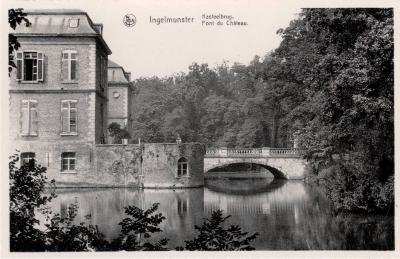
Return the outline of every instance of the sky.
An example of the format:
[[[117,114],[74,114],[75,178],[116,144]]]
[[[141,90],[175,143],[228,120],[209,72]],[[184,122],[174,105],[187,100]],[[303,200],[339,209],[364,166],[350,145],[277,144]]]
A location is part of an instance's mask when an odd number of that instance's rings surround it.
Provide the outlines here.
[[[21,7],[27,9],[80,9],[88,13],[94,23],[103,23],[103,36],[113,53],[109,58],[119,64],[132,73],[132,79],[155,76],[163,77],[175,73],[188,71],[188,66],[194,62],[203,63],[208,63],[210,67],[214,67],[225,60],[232,64],[236,62],[247,64],[257,55],[262,56],[279,46],[281,37],[275,33],[280,28],[288,27],[290,21],[300,12],[300,8],[292,5],[281,4],[286,1],[203,1],[148,1],[134,1],[116,0],[112,1],[92,0],[81,1],[35,0],[19,0],[9,3],[15,8]],[[234,20],[248,22],[248,26],[227,26],[224,19],[224,26],[202,26],[202,14],[208,15],[213,14],[233,15]],[[150,16],[155,18],[170,17],[186,17],[195,18],[193,23],[166,23],[158,25],[150,22]],[[136,15],[136,26],[128,27],[123,24],[123,18],[127,13]]]

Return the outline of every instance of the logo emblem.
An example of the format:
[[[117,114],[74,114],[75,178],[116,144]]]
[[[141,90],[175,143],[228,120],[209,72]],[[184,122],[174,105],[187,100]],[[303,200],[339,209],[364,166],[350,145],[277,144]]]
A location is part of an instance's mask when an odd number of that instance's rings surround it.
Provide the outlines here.
[[[136,23],[136,19],[135,15],[131,14],[126,14],[123,18],[123,22],[125,25],[125,26],[129,27],[133,27]]]

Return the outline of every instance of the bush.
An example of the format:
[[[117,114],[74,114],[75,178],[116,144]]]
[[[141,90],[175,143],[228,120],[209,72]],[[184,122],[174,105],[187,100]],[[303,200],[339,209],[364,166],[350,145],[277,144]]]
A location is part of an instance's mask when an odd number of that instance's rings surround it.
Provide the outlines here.
[[[394,209],[394,177],[390,176],[387,180],[380,180],[374,171],[366,170],[361,170],[356,167],[342,164],[333,166],[327,169],[323,173],[318,176],[320,182],[323,186],[327,195],[333,203],[334,207],[337,211],[348,211],[374,213],[393,213]]]
[[[10,202],[10,251],[43,251],[45,248],[45,234],[34,227],[39,223],[37,219],[35,219],[35,209],[47,203],[54,195],[42,197],[42,192],[47,178],[45,176],[46,168],[36,164],[33,161],[18,167],[19,157],[18,153],[10,157],[9,168],[10,186],[9,190]]]
[[[142,209],[132,206],[125,207],[125,212],[129,217],[122,220],[119,224],[122,227],[120,236],[111,243],[112,250],[117,250],[138,251],[142,250],[147,251],[154,251],[167,250],[166,246],[169,240],[165,239],[162,239],[157,242],[153,244],[149,242],[142,242],[142,238],[147,239],[151,237],[151,233],[161,232],[162,230],[157,226],[166,218],[160,213],[151,215],[157,211],[159,204],[155,203],[148,209],[144,211]]]
[[[120,144],[122,143],[122,139],[130,139],[131,137],[129,133],[125,128],[123,129],[121,129],[121,127],[118,123],[114,122],[108,126],[108,129],[110,133],[110,135],[113,139],[113,144]]]
[[[192,240],[186,241],[184,242],[186,243],[185,248],[181,247],[175,248],[178,250],[188,250],[192,251],[196,250],[209,251],[221,251],[244,250],[254,250],[254,247],[250,246],[250,242],[254,240],[260,234],[256,233],[249,236],[247,232],[242,232],[240,227],[237,225],[232,225],[226,229],[221,226],[230,216],[223,217],[222,210],[218,210],[213,212],[211,218],[205,221],[202,226],[195,226],[195,228],[199,233],[197,237]]]

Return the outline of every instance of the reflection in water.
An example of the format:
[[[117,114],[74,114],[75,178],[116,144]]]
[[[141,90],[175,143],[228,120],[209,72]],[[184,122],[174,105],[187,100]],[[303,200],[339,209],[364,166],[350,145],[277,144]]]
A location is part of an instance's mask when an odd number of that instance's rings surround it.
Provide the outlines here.
[[[59,190],[50,205],[53,211],[66,215],[69,204],[77,203],[79,207],[78,214],[75,221],[79,223],[85,221],[85,215],[91,215],[89,222],[98,226],[108,239],[116,238],[121,228],[117,225],[125,216],[123,206],[134,205],[147,210],[155,201],[160,203],[159,210],[166,218],[161,225],[163,232],[155,235],[156,238],[165,237],[169,238],[169,245],[173,250],[176,246],[184,245],[184,241],[193,238],[196,234],[193,225],[200,225],[205,217],[209,217],[212,211],[222,209],[225,214],[233,215],[227,223],[240,225],[244,231],[252,233],[257,231],[260,235],[253,244],[259,250],[327,249],[374,249],[385,250],[394,248],[394,218],[386,216],[344,215],[334,215],[323,195],[314,187],[309,186],[300,181],[280,181],[262,178],[242,179],[217,178],[206,180],[206,188],[168,190],[105,189],[87,189]]]

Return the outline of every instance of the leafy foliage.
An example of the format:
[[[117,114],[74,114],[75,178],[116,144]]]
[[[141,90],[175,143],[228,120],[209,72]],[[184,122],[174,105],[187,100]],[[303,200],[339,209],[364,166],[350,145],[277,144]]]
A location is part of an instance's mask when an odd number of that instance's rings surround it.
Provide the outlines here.
[[[298,133],[300,147],[306,150],[306,157],[310,162],[319,181],[324,185],[329,196],[338,210],[366,211],[393,211],[394,135],[393,91],[393,9],[304,9],[299,18],[291,22],[290,27],[279,31],[283,38],[281,45],[274,53],[273,58],[281,61],[279,77],[286,78],[295,83],[294,89],[303,94],[291,93],[296,99],[295,107],[284,114],[289,131]]]
[[[121,127],[119,123],[113,122],[108,127],[108,129],[110,133],[110,135],[113,139],[113,144],[120,144],[122,143],[122,139],[130,139],[130,135],[128,131],[125,129],[121,129]]]
[[[49,197],[41,195],[46,181],[46,178],[44,174],[47,169],[33,162],[26,163],[18,167],[19,159],[19,155],[15,154],[10,157],[9,166],[10,188],[9,187],[10,205],[10,251],[29,251],[44,250],[45,246],[45,234],[35,227],[39,222],[35,217],[35,209],[45,204],[50,201],[53,195]]]
[[[23,22],[26,24],[24,25],[28,27],[32,24],[30,22],[26,17],[27,13],[24,13],[22,8],[17,8],[19,9],[9,9],[8,12],[9,26],[14,30],[16,29],[17,25],[19,25]],[[10,33],[8,42],[9,48],[9,57],[8,72],[10,76],[10,74],[13,68],[17,68],[16,67],[14,60],[14,52],[20,48],[20,44],[18,41],[16,36]]]
[[[244,147],[289,147],[297,143],[299,148],[305,150],[305,157],[310,163],[313,172],[311,176],[326,187],[327,194],[338,210],[373,211],[393,211],[394,201],[392,197],[394,165],[394,124],[393,9],[330,8],[326,9],[303,9],[298,18],[292,21],[287,28],[278,30],[282,38],[281,46],[261,58],[257,56],[247,65],[225,62],[213,69],[204,64],[193,63],[189,68],[189,72],[162,79],[156,78],[136,80],[139,92],[135,102],[134,135],[148,142],[172,141],[178,133],[184,141],[199,141],[211,146]],[[324,174],[329,171],[336,173]]]
[[[59,213],[52,216],[52,211],[47,208],[42,209],[49,222],[45,224],[46,228],[44,232],[46,244],[45,251],[54,251],[52,252],[61,251],[105,251],[109,250],[109,243],[104,239],[104,235],[99,231],[97,227],[90,224],[86,224],[83,222],[77,225],[73,223],[78,211],[78,204],[71,204],[68,208],[67,216],[61,217]],[[86,220],[90,218],[90,216],[86,216]]]
[[[160,204],[156,203],[149,208],[144,210],[134,206],[128,206],[124,208],[127,215],[119,224],[121,228],[121,232],[117,239],[108,242],[96,226],[82,222],[78,224],[74,223],[78,210],[78,203],[70,204],[66,215],[54,214],[46,204],[53,198],[57,196],[53,193],[48,197],[42,195],[47,179],[45,175],[46,169],[33,161],[18,167],[19,155],[15,154],[9,158],[10,181],[10,251],[117,251],[121,250],[132,251],[158,251],[167,250],[168,239],[163,238],[154,242],[150,241],[152,234],[162,232],[159,226],[165,218],[161,213],[156,213]],[[211,219],[204,223],[202,227],[196,227],[200,232],[199,240],[203,239],[208,235],[217,235],[216,249],[220,248],[224,250],[249,250],[254,249],[248,244],[256,238],[257,234],[250,236],[242,232],[239,226],[232,226],[225,230],[220,226],[228,217],[222,218],[222,212],[218,211],[214,213]],[[44,230],[39,228],[39,222],[35,217],[35,211],[45,214]],[[214,243],[205,242],[201,247],[196,248],[191,244],[195,241],[187,241],[187,249],[211,248]],[[89,220],[91,215],[84,217]]]
[[[193,240],[185,241],[186,244],[184,248],[182,247],[178,247],[177,250],[184,250],[184,249],[192,251],[196,250],[205,251],[223,251],[246,250],[254,250],[254,248],[249,244],[258,236],[258,232],[249,236],[247,232],[242,232],[240,227],[237,225],[232,225],[225,229],[222,225],[230,216],[223,217],[222,210],[217,210],[212,213],[211,218],[206,220],[201,226],[195,226],[195,229],[200,233]]]
[[[158,226],[165,218],[161,213],[153,214],[157,211],[159,204],[155,203],[148,209],[144,211],[138,207],[132,206],[125,207],[125,212],[129,217],[122,220],[119,224],[121,227],[121,233],[119,237],[113,241],[111,245],[113,250],[118,250],[137,251],[141,250],[148,251],[157,251],[166,250],[166,246],[168,242],[166,238],[160,240],[153,244],[147,241],[142,243],[142,237],[146,240],[151,237],[151,234],[154,233],[161,232],[161,230]]]
[[[229,69],[227,62],[214,69],[210,69],[207,64],[200,64],[194,63],[190,65],[188,74],[180,74],[167,78],[141,78],[135,82],[139,90],[133,106],[135,112],[133,124],[133,137],[142,139],[147,142],[170,142],[175,140],[176,135],[180,135],[184,141],[197,141],[205,143],[210,146],[216,145],[233,147],[238,146],[247,147],[275,145],[283,147],[286,136],[282,137],[277,134],[278,126],[272,123],[271,119],[274,115],[274,105],[265,102],[261,96],[269,96],[268,92],[264,93],[263,82],[255,77],[260,75],[261,65],[258,57],[249,67],[236,63]],[[245,120],[251,123],[250,129],[245,121]]]

